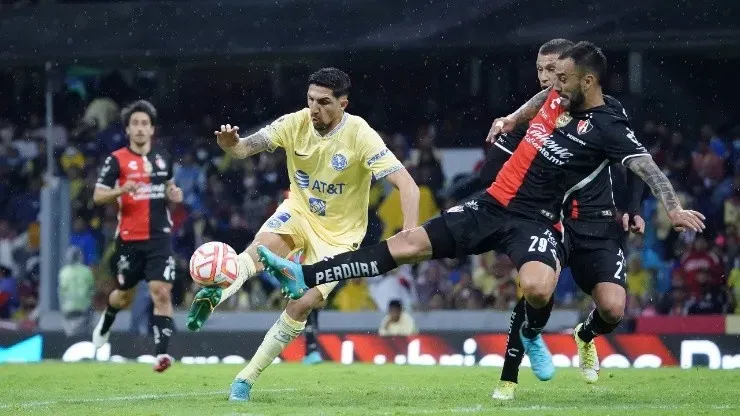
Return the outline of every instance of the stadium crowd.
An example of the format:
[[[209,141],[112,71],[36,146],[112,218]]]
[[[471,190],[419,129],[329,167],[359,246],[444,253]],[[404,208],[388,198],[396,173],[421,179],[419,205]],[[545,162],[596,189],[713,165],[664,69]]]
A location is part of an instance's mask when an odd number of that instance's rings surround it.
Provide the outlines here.
[[[676,233],[654,198],[646,193],[641,210],[648,225],[644,236],[630,236],[627,246],[629,315],[674,314],[740,313],[735,301],[740,297],[740,124],[717,133],[709,124],[694,131],[683,130],[659,120],[649,120],[634,128],[680,194],[684,205],[706,213],[708,229],[704,234]],[[158,126],[158,144],[171,151],[176,162],[175,181],[184,190],[184,203],[170,205],[174,225],[172,243],[177,255],[177,277],[174,292],[175,303],[180,307],[189,305],[194,289],[187,271],[187,260],[196,247],[209,240],[224,241],[240,251],[252,240],[256,231],[286,195],[289,184],[284,155],[277,151],[238,161],[225,158],[213,140],[214,118],[202,115],[193,126],[169,121]],[[96,95],[69,84],[57,105],[57,122],[50,131],[57,172],[68,180],[73,217],[68,265],[60,275],[59,297],[62,309],[102,308],[112,285],[109,265],[117,219],[115,206],[96,207],[91,201],[101,157],[127,143],[119,118],[119,108],[134,95],[120,93],[120,87],[101,87]],[[41,190],[46,176],[46,131],[39,107],[21,110],[0,102],[0,320],[11,320],[31,328],[37,319],[40,236],[39,215]],[[516,271],[506,256],[491,253],[475,257],[427,262],[416,267],[402,266],[387,276],[364,280],[353,280],[334,292],[329,307],[344,311],[387,309],[390,301],[400,299],[404,310],[512,308],[517,299]],[[447,120],[421,119],[411,132],[384,131],[384,126],[376,124],[390,150],[407,166],[422,190],[421,220],[426,220],[458,202],[452,189],[477,172],[446,178],[440,161],[439,136],[454,134]],[[400,228],[398,193],[382,181],[373,184],[367,243],[386,237]],[[247,283],[241,295],[232,297],[225,307],[242,310],[277,309],[284,306],[276,283],[267,273]],[[555,297],[558,305],[588,309],[587,300],[578,290],[565,269],[559,281]],[[255,100],[251,121],[255,127],[292,108],[267,108]],[[368,119],[382,119],[382,103],[359,110],[375,112]]]

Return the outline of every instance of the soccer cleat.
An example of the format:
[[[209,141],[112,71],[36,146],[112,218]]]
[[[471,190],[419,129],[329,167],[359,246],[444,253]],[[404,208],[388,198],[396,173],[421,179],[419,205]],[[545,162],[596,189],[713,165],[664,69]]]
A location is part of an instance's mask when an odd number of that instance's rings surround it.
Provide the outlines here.
[[[517,387],[517,383],[506,381],[500,380],[495,390],[492,395],[492,398],[496,400],[506,401],[507,400],[514,400],[515,391]]]
[[[242,379],[235,379],[232,383],[230,389],[229,401],[239,401],[244,402],[249,401],[250,397],[251,386],[246,380]]]
[[[318,351],[314,351],[309,354],[305,356],[303,360],[303,364],[310,365],[319,364],[323,362],[323,359],[321,355]]]
[[[551,354],[540,333],[537,336],[531,339],[524,336],[521,330],[519,334],[522,342],[525,348],[525,352],[529,357],[532,369],[538,379],[542,381],[548,381],[554,376],[555,370]]]
[[[260,262],[262,262],[266,270],[280,282],[282,293],[292,299],[297,299],[301,298],[308,288],[305,284],[301,265],[276,255],[263,245],[257,247]]]
[[[597,350],[594,341],[588,342],[588,343],[584,341],[577,335],[583,325],[583,323],[579,323],[574,330],[574,338],[578,349],[580,370],[581,375],[587,383],[595,383],[598,381],[600,368]]]
[[[223,290],[219,287],[202,287],[196,294],[187,316],[187,326],[190,331],[198,331],[204,324],[220,301]]]
[[[165,371],[173,364],[174,358],[167,354],[159,354],[157,357],[153,367],[153,370],[156,372],[161,373]]]
[[[93,331],[92,337],[92,341],[96,349],[100,348],[107,343],[110,335],[110,329],[106,332],[102,334],[102,329],[105,317],[105,311],[101,316],[96,326]]]

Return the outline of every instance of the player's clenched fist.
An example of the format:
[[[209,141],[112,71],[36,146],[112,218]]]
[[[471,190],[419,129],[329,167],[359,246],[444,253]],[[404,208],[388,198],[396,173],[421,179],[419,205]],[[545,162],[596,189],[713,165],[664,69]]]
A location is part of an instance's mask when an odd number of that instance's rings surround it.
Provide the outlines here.
[[[683,209],[675,209],[668,212],[668,215],[674,228],[678,231],[691,230],[697,232],[702,232],[705,228],[703,221],[706,218],[701,213],[696,211]]]
[[[226,125],[221,125],[220,130],[214,132],[216,136],[218,145],[225,150],[229,148],[234,147],[238,143],[239,139],[238,131],[240,127],[236,126],[233,127],[229,124]]]

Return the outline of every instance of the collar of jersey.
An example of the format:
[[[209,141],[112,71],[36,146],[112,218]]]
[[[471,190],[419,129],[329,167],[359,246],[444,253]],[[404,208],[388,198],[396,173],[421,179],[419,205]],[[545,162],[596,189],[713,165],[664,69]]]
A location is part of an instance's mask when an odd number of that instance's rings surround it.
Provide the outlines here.
[[[349,115],[345,112],[339,124],[329,132],[325,135],[321,135],[314,127],[314,134],[318,137],[324,139],[330,138],[336,134],[345,125],[347,120],[348,120]]]

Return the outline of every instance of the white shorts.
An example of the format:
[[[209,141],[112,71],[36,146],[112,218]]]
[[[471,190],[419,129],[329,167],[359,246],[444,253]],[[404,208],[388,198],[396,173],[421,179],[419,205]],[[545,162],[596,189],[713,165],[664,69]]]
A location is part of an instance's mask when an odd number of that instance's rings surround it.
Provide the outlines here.
[[[322,260],[327,257],[354,250],[351,244],[343,245],[330,244],[317,235],[303,214],[294,208],[294,202],[286,198],[280,205],[272,216],[263,224],[258,233],[272,233],[292,236],[296,251],[301,249],[305,257],[304,264],[312,264]],[[331,282],[316,286],[325,300],[339,282]]]

